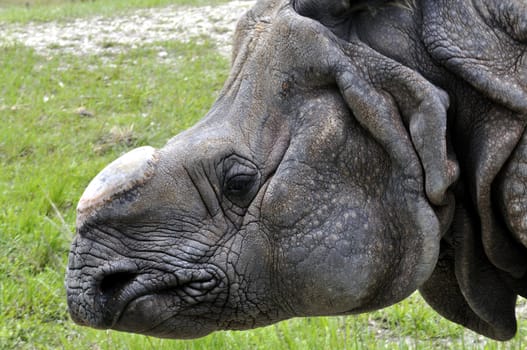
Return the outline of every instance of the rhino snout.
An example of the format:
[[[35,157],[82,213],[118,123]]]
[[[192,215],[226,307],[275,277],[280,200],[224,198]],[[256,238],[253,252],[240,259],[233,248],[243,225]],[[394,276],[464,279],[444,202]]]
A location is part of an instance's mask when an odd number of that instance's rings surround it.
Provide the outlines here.
[[[81,227],[85,220],[94,214],[99,209],[119,195],[133,188],[146,182],[153,174],[155,166],[158,160],[156,149],[149,146],[144,146],[132,150],[118,158],[103,169],[90,183],[82,195],[77,207],[77,220],[76,224],[77,228]]]
[[[86,265],[68,270],[67,295],[68,307],[73,321],[79,324],[101,329],[112,329],[136,332],[144,328],[144,324],[159,325],[171,316],[193,305],[203,303],[212,302],[218,299],[218,289],[222,288],[222,281],[224,277],[221,272],[213,266],[174,266],[170,272],[158,269],[153,265],[144,266],[133,261],[125,259],[106,263],[96,268]],[[86,264],[85,260],[77,261],[75,257],[70,260],[75,268],[78,262]]]

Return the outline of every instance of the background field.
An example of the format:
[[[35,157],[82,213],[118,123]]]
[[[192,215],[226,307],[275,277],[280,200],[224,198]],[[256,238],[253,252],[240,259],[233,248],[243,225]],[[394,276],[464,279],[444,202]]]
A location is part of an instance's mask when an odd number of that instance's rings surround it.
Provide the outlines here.
[[[54,20],[57,21],[64,21],[73,18],[90,16],[95,15],[112,15],[116,13],[132,9],[139,8],[157,7],[171,4],[190,5],[194,6],[216,4],[228,1],[226,0],[131,0],[127,1],[121,0],[56,0],[0,0],[0,21],[9,23],[12,22],[22,23],[32,21],[38,21],[42,22]]]
[[[69,243],[73,237],[76,202],[90,179],[106,164],[131,148],[143,145],[162,146],[168,138],[191,125],[205,113],[212,103],[228,72],[228,60],[217,53],[215,44],[205,39],[188,43],[161,41],[102,57],[90,55],[41,55],[19,44],[1,44],[2,23],[25,23],[29,21],[64,21],[79,16],[124,14],[134,8],[164,5],[178,1],[151,0],[63,1],[58,0],[26,1],[0,1],[0,349],[405,349],[409,348],[524,349],[527,345],[527,322],[522,319],[518,335],[509,343],[497,343],[478,336],[441,318],[416,295],[390,308],[361,316],[296,319],[249,332],[222,332],[194,341],[163,340],[109,331],[97,331],[76,326],[68,319],[63,282]],[[179,3],[201,5],[202,0],[183,0]],[[160,59],[160,49],[168,56],[172,60]]]

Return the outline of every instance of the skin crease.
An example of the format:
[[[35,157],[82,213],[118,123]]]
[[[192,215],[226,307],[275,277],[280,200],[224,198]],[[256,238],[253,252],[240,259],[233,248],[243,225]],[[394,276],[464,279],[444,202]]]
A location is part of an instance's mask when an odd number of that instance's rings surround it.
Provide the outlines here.
[[[447,10],[451,4],[428,0],[411,2],[363,1],[261,1],[240,20],[236,31],[231,74],[212,109],[197,125],[171,139],[163,148],[135,153],[139,159],[120,158],[100,174],[80,200],[76,237],[71,250],[66,281],[70,314],[78,324],[173,338],[195,338],[216,330],[253,328],[297,316],[349,314],[373,310],[395,303],[419,288],[427,301],[444,316],[495,339],[509,339],[515,332],[514,306],[517,294],[525,296],[525,232],[521,229],[523,193],[514,183],[521,182],[524,147],[515,148],[524,130],[524,78],[522,20],[503,24],[497,43],[487,35],[488,22],[508,20],[516,9],[514,0],[503,11],[494,1],[455,2],[458,11],[465,12],[483,37],[462,41],[472,30]],[[514,76],[500,69],[506,62],[516,62]],[[490,197],[498,198],[499,210],[495,211]],[[474,53],[482,55],[481,61],[469,56]],[[499,55],[492,45],[503,45]]]
[[[523,58],[525,48],[522,36],[525,32],[525,11],[515,11],[522,6],[520,1],[481,1],[448,3],[444,2],[422,1],[415,8],[392,7],[376,13],[378,27],[362,24],[372,20],[369,13],[362,13],[356,17],[359,36],[375,49],[417,70],[431,81],[449,92],[451,103],[449,114],[452,148],[458,158],[462,175],[456,186],[457,209],[452,227],[443,240],[442,256],[432,277],[421,289],[423,296],[435,309],[448,318],[493,338],[504,340],[514,336],[516,329],[514,307],[517,294],[526,296],[525,283],[527,263],[523,228],[518,224],[525,216],[524,192],[519,184],[525,179],[521,168],[525,155],[524,142],[521,136],[525,127],[525,109],[526,67]],[[500,210],[496,213],[492,198],[495,198]],[[450,290],[449,294],[440,291]]]

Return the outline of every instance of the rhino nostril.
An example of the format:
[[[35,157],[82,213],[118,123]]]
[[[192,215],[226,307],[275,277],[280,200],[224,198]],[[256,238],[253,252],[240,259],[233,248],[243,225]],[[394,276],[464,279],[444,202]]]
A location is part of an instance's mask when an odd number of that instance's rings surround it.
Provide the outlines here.
[[[121,291],[127,286],[131,284],[135,278],[136,278],[137,274],[128,272],[120,272],[104,276],[99,286],[99,292],[101,296],[108,300],[113,297]]]

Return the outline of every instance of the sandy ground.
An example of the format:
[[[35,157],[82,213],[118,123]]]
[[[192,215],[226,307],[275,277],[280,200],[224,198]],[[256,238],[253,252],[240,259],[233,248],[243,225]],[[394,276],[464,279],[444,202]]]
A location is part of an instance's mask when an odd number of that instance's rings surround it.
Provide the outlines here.
[[[17,43],[33,48],[40,54],[47,56],[53,56],[65,53],[80,55],[90,55],[113,54],[143,45],[163,41],[184,41],[197,40],[201,37],[206,36],[217,42],[220,52],[227,57],[230,53],[232,36],[237,20],[255,2],[247,0],[239,0],[216,6],[188,7],[172,6],[134,11],[121,16],[107,17],[98,16],[73,20],[68,22],[55,22],[40,24],[33,23],[22,25],[0,24],[0,43]]]

